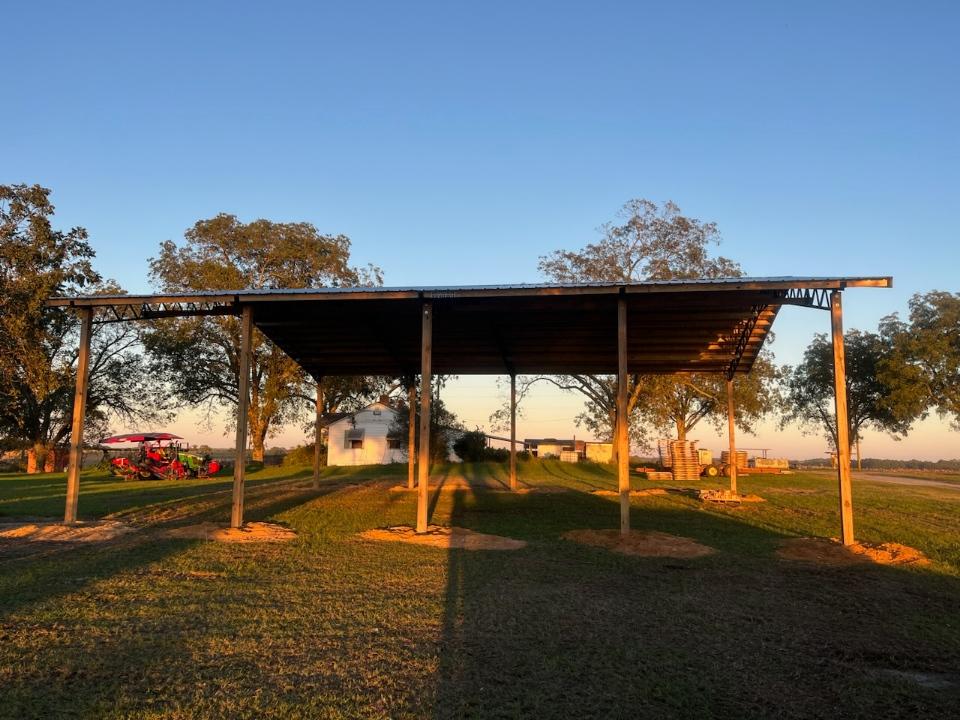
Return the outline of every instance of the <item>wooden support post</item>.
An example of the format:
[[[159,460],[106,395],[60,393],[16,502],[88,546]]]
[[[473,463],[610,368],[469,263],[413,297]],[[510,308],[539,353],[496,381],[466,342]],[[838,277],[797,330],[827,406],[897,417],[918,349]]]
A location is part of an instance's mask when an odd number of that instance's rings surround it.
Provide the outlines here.
[[[241,344],[238,362],[239,366],[238,371],[239,378],[236,432],[235,457],[231,527],[238,528],[243,526],[244,503],[244,489],[250,374],[250,358],[252,335],[252,306],[246,305],[242,308]]]
[[[835,289],[831,294],[831,317],[834,372],[835,405],[836,413],[838,474],[840,501],[841,525],[841,540],[844,545],[854,545],[854,537],[850,457],[849,426],[847,404],[844,337],[843,333],[841,292]]]
[[[734,407],[733,382],[732,378],[728,378],[726,383],[727,395],[728,423],[729,457],[730,492],[737,495],[737,461],[735,435],[735,422]]]
[[[322,379],[316,383],[315,420],[315,445],[313,475],[313,489],[319,489],[320,485],[321,457],[322,421],[323,406],[324,402],[323,398]]]
[[[625,296],[618,299],[618,367],[616,404],[617,408],[616,437],[618,477],[618,486],[620,502],[620,531],[623,536],[628,535],[630,530],[630,492],[628,431],[629,421],[627,414],[627,316]]]
[[[432,383],[432,305],[428,302],[423,304],[422,311],[421,360],[421,378],[420,433],[418,467],[418,497],[416,533],[425,533],[428,528],[429,481],[430,457],[430,430]]]
[[[515,373],[511,373],[510,378],[510,447],[509,470],[509,481],[511,490],[516,491],[518,487],[516,457],[516,377]]]
[[[75,523],[77,519],[80,477],[83,455],[83,433],[89,371],[89,358],[93,311],[92,307],[84,307],[79,309],[80,319],[80,333],[72,421],[72,427],[67,478],[67,486],[64,522],[70,524]]]
[[[415,375],[410,378],[410,385],[408,389],[408,485],[409,490],[415,489],[416,443],[416,394]]]

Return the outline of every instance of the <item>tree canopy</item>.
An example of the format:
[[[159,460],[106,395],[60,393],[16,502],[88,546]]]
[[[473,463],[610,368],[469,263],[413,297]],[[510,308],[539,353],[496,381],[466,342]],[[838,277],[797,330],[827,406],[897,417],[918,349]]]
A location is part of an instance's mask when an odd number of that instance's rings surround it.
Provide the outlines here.
[[[554,281],[575,283],[589,281],[630,282],[644,280],[684,279],[734,277],[742,274],[739,264],[725,257],[710,257],[710,245],[720,245],[720,235],[716,224],[686,217],[675,203],[668,201],[661,206],[647,199],[634,199],[627,202],[618,213],[619,224],[612,222],[601,225],[602,239],[577,251],[558,250],[540,258],[538,267],[542,275]]]
[[[886,317],[881,323],[881,331],[890,344],[891,350],[879,367],[881,380],[889,390],[886,402],[889,412],[904,417],[924,417],[933,409],[941,416],[950,418],[954,429],[960,430],[960,294],[934,290],[924,294],[914,294],[909,303],[909,322],[902,322],[896,314]]]
[[[432,395],[430,405],[430,445],[429,449],[431,462],[445,462],[454,443],[465,431],[464,426],[453,412],[445,405],[438,392],[446,380],[446,376],[435,376],[433,380]],[[408,452],[409,424],[409,407],[406,398],[399,398],[394,405],[396,413],[388,431],[388,439],[404,452]],[[420,438],[420,392],[418,387],[415,414],[415,447],[419,448]]]
[[[888,401],[891,389],[878,370],[891,360],[889,338],[876,333],[848,330],[844,340],[850,446],[858,445],[862,438],[863,429],[871,428],[888,433],[895,437],[902,437],[907,434],[916,414],[895,411]],[[831,339],[826,334],[817,334],[805,351],[802,361],[795,367],[785,367],[781,427],[795,422],[802,428],[822,431],[833,447],[837,449],[837,429],[834,402],[833,348]]]
[[[170,241],[162,243],[159,254],[150,261],[151,279],[165,293],[219,289],[267,289],[380,284],[382,275],[377,267],[356,268],[350,265],[350,240],[344,235],[323,235],[310,223],[278,223],[261,219],[245,224],[232,215],[222,214],[200,221],[186,231],[182,246]],[[153,367],[168,381],[181,402],[204,408],[208,413],[218,407],[238,404],[240,323],[236,317],[174,319],[158,323],[146,333],[145,343],[151,355]],[[295,362],[255,329],[251,353],[251,375],[248,420],[253,458],[262,459],[266,438],[279,427],[300,418],[312,404],[303,401],[314,394],[314,386]],[[339,398],[355,389],[361,390],[371,385],[362,380],[324,380],[329,398]]]
[[[114,282],[104,282],[92,266],[94,252],[82,227],[64,231],[54,229],[51,222],[54,212],[49,190],[38,185],[0,186],[0,431],[8,445],[27,447],[29,472],[54,469],[55,448],[64,442],[71,429],[78,343],[78,319],[70,311],[45,307],[45,299],[54,294],[117,293],[122,291]],[[149,379],[138,341],[137,328],[129,323],[95,325],[92,333],[86,413],[87,438],[105,432],[111,419],[148,421],[162,417],[165,405],[163,396]]]
[[[634,199],[625,204],[615,221],[601,226],[603,238],[577,251],[559,250],[539,258],[539,270],[548,280],[573,283],[594,281],[627,282],[655,280],[733,277],[743,275],[740,265],[727,257],[711,255],[710,248],[721,241],[716,224],[685,216],[677,205],[669,201],[660,206],[646,199]],[[719,424],[725,416],[726,400],[725,379],[715,375],[690,373],[681,375],[655,376],[630,375],[628,391],[628,410],[631,444],[646,447],[651,431],[674,431],[681,439],[701,421],[707,419]],[[543,380],[564,389],[581,393],[586,399],[585,410],[576,420],[599,437],[612,437],[616,410],[616,378],[612,376],[568,375],[525,378],[524,383]],[[763,353],[748,376],[738,376],[735,386],[737,421],[742,430],[749,431],[756,420],[775,407],[777,373],[769,353]]]

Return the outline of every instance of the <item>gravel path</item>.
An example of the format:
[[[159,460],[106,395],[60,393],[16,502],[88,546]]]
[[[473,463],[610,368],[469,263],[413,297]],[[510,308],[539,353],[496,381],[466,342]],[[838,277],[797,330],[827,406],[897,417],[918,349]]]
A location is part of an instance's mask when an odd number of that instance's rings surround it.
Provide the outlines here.
[[[886,475],[870,473],[854,472],[852,475],[853,479],[859,480],[913,486],[925,486],[943,488],[960,491],[960,484],[942,481],[922,479],[895,475]]]

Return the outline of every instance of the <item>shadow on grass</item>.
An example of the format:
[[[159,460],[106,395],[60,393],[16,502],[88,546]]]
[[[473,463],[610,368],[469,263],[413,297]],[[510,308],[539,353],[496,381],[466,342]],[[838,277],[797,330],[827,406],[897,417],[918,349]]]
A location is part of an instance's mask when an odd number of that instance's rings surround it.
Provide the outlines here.
[[[39,558],[24,557],[0,562],[0,616],[6,617],[21,607],[43,603],[58,596],[81,591],[85,587],[123,572],[159,561],[193,543],[194,541],[159,540],[135,533],[104,543],[73,547]]]
[[[113,540],[94,544],[75,543],[29,555],[0,559],[0,613],[10,612],[26,604],[39,603],[63,593],[76,592],[84,586],[143,565],[156,562],[197,541],[169,540],[159,534],[167,527],[207,521],[228,524],[231,499],[228,495],[223,501],[219,499],[215,506],[181,515],[172,521],[155,523]],[[329,483],[319,489],[299,489],[274,497],[257,498],[245,508],[245,522],[266,520],[343,488],[345,482]]]
[[[617,527],[617,503],[586,493],[510,495],[457,490],[452,499],[451,524],[486,532],[527,539],[532,545],[516,552],[450,551],[434,717],[808,717],[813,716],[882,717],[945,716],[960,696],[960,635],[951,619],[960,581],[924,571],[875,566],[833,569],[778,560],[773,553],[782,535],[737,519],[656,498],[632,505],[631,526],[687,536],[719,549],[716,555],[693,559],[627,557],[557,539],[567,529]],[[946,685],[934,693],[922,685],[923,676],[943,678]]]
[[[303,542],[279,545],[231,545],[167,539],[145,533],[105,545],[81,548],[34,562],[0,564],[0,631],[6,644],[8,682],[0,683],[0,717],[110,716],[217,717],[242,711],[241,716],[286,717],[283,707],[298,709],[301,717],[315,717],[321,713],[304,710],[326,703],[348,706],[355,689],[348,676],[327,669],[343,655],[325,655],[298,636],[314,619],[315,585],[323,581],[327,561],[318,559],[315,533],[305,532]],[[247,507],[248,520],[287,518],[299,527],[303,516],[353,508],[353,489],[387,508],[401,499],[386,492],[386,483],[372,477],[368,487],[349,489],[355,476],[326,482],[319,490],[278,488]],[[295,687],[278,679],[278,669],[302,648],[315,663],[304,687],[299,667],[283,666],[298,679]],[[310,504],[343,491],[343,497],[331,503]],[[277,651],[277,639],[288,642],[286,654]]]
[[[232,477],[218,477],[206,479],[128,481],[96,472],[82,475],[78,505],[80,519],[95,519],[152,504],[185,500],[221,492],[229,492],[232,486]],[[0,516],[12,517],[25,516],[63,518],[66,487],[66,478],[62,473],[55,477],[17,475],[0,477]],[[254,488],[267,484],[285,482],[307,476],[308,471],[302,468],[269,469],[264,477],[247,478],[247,487]]]
[[[579,463],[575,465],[560,462],[538,461],[542,472],[559,480],[567,487],[572,483],[576,486],[585,486],[595,489],[611,489],[615,484],[616,476],[610,468],[594,463]]]

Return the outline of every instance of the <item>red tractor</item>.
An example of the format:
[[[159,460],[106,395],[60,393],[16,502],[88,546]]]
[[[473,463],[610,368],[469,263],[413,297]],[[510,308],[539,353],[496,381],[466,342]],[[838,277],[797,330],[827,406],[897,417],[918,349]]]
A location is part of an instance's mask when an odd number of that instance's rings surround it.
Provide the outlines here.
[[[132,433],[105,438],[99,442],[104,445],[127,443],[138,443],[136,451],[110,459],[110,469],[114,475],[128,479],[153,479],[174,480],[189,477],[207,477],[219,471],[219,463],[206,455],[202,456],[195,453],[189,453],[186,446],[179,442],[183,438],[169,433]]]

